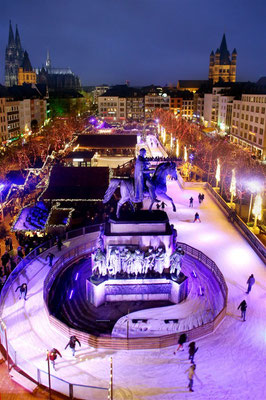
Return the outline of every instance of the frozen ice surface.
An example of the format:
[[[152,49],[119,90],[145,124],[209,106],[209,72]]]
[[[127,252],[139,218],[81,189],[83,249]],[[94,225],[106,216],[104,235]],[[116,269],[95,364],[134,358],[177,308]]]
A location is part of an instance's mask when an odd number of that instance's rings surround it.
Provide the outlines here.
[[[42,302],[42,282],[48,270],[47,264],[41,256],[38,261],[27,274],[20,278],[20,282],[32,277],[29,286],[29,301],[18,300],[12,289],[9,293],[4,310],[4,317],[7,327],[8,337],[17,354],[19,366],[32,369],[23,359],[43,370],[47,367],[45,362],[46,350],[56,346],[64,356],[56,361],[57,369],[54,375],[67,381],[80,384],[109,387],[109,358],[113,356],[115,399],[162,400],[188,399],[193,398],[201,400],[264,400],[266,391],[265,368],[266,350],[266,270],[264,264],[237,230],[229,223],[215,203],[204,189],[192,189],[181,190],[175,181],[168,182],[169,195],[174,197],[178,212],[173,213],[169,203],[166,208],[171,222],[175,224],[178,234],[178,240],[199,249],[216,262],[224,276],[229,289],[227,316],[214,333],[197,341],[198,351],[195,357],[197,375],[200,380],[194,379],[194,393],[189,393],[187,388],[188,380],[185,372],[189,365],[187,348],[182,352],[173,355],[174,347],[158,350],[124,351],[97,350],[84,345],[76,352],[76,358],[72,357],[69,349],[63,350],[68,339],[49,326]],[[248,305],[246,322],[242,322],[237,307],[244,298]],[[84,399],[107,399],[106,393],[94,390],[93,394],[83,393]],[[245,294],[247,278],[252,272],[255,276],[256,282],[249,295]],[[198,206],[197,198],[199,190],[205,194],[205,201]],[[193,223],[195,211],[200,213],[202,223]],[[75,245],[83,239],[74,239],[71,244],[67,242],[66,247]],[[188,208],[189,199],[194,196],[194,208]]]

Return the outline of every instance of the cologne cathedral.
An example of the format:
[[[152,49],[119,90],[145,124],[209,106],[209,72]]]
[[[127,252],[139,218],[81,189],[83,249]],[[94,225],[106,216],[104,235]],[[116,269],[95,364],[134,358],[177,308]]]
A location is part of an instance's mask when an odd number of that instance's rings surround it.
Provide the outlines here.
[[[18,69],[22,66],[24,57],[24,51],[22,47],[18,30],[17,25],[16,28],[15,38],[10,20],[8,44],[6,48],[5,57],[5,86],[10,87],[18,84]]]

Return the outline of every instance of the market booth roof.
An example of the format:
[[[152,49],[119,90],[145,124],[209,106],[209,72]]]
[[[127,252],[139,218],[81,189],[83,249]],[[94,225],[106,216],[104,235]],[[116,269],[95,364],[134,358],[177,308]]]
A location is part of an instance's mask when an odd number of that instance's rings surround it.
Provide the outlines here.
[[[96,135],[88,134],[86,135],[79,135],[75,144],[79,145],[80,148],[95,149],[105,148],[110,149],[121,149],[135,148],[137,141],[137,135],[127,134],[114,135],[110,134],[102,134]]]
[[[88,168],[80,167],[71,167],[55,166],[51,172],[49,183],[47,188],[41,197],[44,200],[80,201],[85,201],[102,200],[105,192],[109,184],[109,167],[92,167]]]

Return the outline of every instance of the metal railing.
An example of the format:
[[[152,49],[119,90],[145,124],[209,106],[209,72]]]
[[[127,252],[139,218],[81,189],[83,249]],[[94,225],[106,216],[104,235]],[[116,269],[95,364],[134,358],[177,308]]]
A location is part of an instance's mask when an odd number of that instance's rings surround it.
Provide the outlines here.
[[[6,357],[14,367],[18,367],[20,369],[34,381],[40,385],[48,387],[48,372],[42,370],[38,368],[33,364],[21,357],[8,340],[8,337],[5,324],[1,318],[0,319],[0,344],[7,350]],[[55,376],[51,375],[51,381],[53,390],[60,392],[67,396],[71,399],[75,398],[86,399],[90,398],[97,399],[102,399],[103,397],[99,395],[99,392],[108,392],[108,388],[86,385],[74,384],[59,378]],[[56,245],[55,240],[50,240],[37,247],[22,260],[10,274],[0,294],[0,316],[2,315],[5,298],[12,285],[18,277],[32,261],[45,251]],[[76,249],[72,249],[59,258],[50,272],[47,277],[51,278],[62,265],[67,263],[75,257],[81,256],[89,251],[90,251],[92,242],[80,246],[80,250],[78,255]],[[102,224],[97,224],[67,232],[61,238],[64,240],[72,239],[76,237],[90,233],[97,232]],[[44,359],[46,356],[46,352],[44,349]]]
[[[253,233],[238,215],[236,214],[234,217],[234,221],[237,227],[242,234],[248,241],[265,264],[266,262],[266,249],[262,242]],[[205,183],[205,186],[207,190],[208,190],[218,203],[223,212],[229,217],[232,211],[232,209],[225,201],[213,188],[209,183]]]
[[[96,348],[117,349],[146,349],[166,347],[170,346],[176,343],[178,336],[182,333],[186,333],[191,340],[212,332],[222,320],[226,313],[228,290],[223,275],[213,260],[200,251],[182,242],[178,242],[176,246],[181,246],[187,254],[201,261],[211,272],[216,278],[220,287],[223,298],[223,306],[212,321],[189,331],[176,333],[155,337],[127,338],[121,338],[113,337],[109,335],[105,336],[95,336],[91,334],[79,331],[77,329],[71,328],[56,318],[50,313],[48,305],[48,296],[55,277],[61,269],[65,268],[67,262],[71,262],[89,252],[94,250],[94,242],[77,246],[64,255],[57,261],[45,280],[44,285],[44,294],[45,308],[51,325],[64,334],[69,336],[74,335],[78,337],[80,341]],[[71,259],[71,254],[73,258]]]

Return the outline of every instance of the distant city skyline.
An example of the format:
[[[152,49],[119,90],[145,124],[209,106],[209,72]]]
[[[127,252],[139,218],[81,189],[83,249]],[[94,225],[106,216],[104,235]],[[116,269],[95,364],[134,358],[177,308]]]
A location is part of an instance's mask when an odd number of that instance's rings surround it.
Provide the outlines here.
[[[1,5],[0,24],[0,82],[4,84],[4,65],[5,49],[8,40],[9,20],[18,25],[23,48],[27,50],[34,69],[45,64],[47,51],[49,49],[52,67],[70,67],[74,73],[80,76],[83,85],[115,84],[124,83],[127,79],[132,86],[155,84],[176,84],[179,79],[208,79],[209,56],[211,51],[219,47],[225,32],[228,48],[231,53],[235,47],[238,53],[237,68],[237,81],[256,81],[265,74],[266,56],[264,39],[266,11],[266,6],[263,0],[256,0],[251,3],[247,0],[237,0],[211,1],[202,1],[201,6],[194,0],[188,0],[185,4],[172,0],[117,0],[113,2],[109,0],[79,0],[74,3],[63,0],[55,0],[52,5],[49,0],[8,1],[4,0]]]

